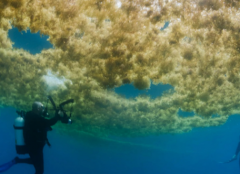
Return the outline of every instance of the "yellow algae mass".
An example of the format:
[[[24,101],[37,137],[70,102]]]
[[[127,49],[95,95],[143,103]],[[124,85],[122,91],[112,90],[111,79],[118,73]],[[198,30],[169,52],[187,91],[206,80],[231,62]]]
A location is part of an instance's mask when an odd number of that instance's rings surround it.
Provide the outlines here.
[[[74,98],[75,102],[73,106],[75,123],[67,130],[62,124],[58,127],[67,132],[75,132],[82,131],[102,135],[131,136],[141,136],[165,133],[180,133],[189,131],[195,127],[217,126],[223,124],[231,114],[239,113],[240,79],[240,13],[238,0],[110,0],[0,0],[0,7],[0,105],[28,109],[34,100],[43,100],[43,95],[52,94],[55,100],[62,101],[69,98]],[[50,36],[49,41],[54,45],[55,49],[44,50],[40,54],[32,55],[23,50],[12,49],[12,43],[6,33],[11,27],[10,23],[21,31],[29,29],[34,33],[38,31],[42,34]],[[153,100],[147,97],[139,97],[135,99],[126,99],[106,89],[116,87],[128,83],[133,83],[136,88],[141,89],[150,88],[151,81],[156,84],[158,83],[171,84],[175,89],[160,97]],[[58,77],[67,79],[64,84],[49,91],[47,84],[43,77],[50,71]],[[194,111],[195,116],[182,118],[177,113],[180,108],[184,111]],[[170,24],[166,29],[160,30],[167,20]],[[218,113],[218,117],[211,116]]]

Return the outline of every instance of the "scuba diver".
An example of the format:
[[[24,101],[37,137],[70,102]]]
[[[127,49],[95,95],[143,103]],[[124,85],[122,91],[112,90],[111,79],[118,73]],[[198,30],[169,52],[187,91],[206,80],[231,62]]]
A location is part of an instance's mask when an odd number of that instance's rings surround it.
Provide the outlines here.
[[[238,155],[240,151],[240,142],[239,142],[234,155],[233,156],[230,160],[223,162],[218,162],[221,163],[229,163],[234,161],[237,160]],[[239,167],[240,165],[240,158],[239,160]]]
[[[28,153],[30,157],[25,159],[21,159],[18,157],[16,157],[11,161],[7,163],[0,166],[0,173],[7,170],[15,164],[24,163],[30,164],[34,166],[36,173],[34,174],[44,174],[44,170],[43,149],[45,145],[51,146],[47,138],[47,131],[52,130],[51,126],[55,125],[60,119],[64,123],[71,123],[71,118],[70,120],[71,114],[69,118],[66,113],[63,109],[63,105],[73,101],[73,98],[59,105],[58,109],[50,96],[48,96],[54,107],[55,111],[55,116],[49,119],[43,116],[49,114],[46,112],[47,108],[44,110],[43,104],[37,101],[32,104],[32,110],[24,114],[24,120],[22,117],[18,117],[15,121],[15,125],[14,125],[16,137],[16,149],[18,154],[24,154]],[[18,114],[23,112],[16,111]]]

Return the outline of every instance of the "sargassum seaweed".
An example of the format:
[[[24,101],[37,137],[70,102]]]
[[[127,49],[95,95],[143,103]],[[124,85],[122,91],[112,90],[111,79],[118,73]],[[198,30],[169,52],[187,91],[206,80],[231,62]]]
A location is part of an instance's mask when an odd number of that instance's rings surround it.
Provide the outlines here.
[[[187,132],[196,127],[217,126],[223,124],[231,114],[239,113],[240,63],[240,25],[239,0],[180,0],[176,1],[166,0],[66,0],[1,0],[0,5],[0,105],[24,109],[28,109],[32,102],[36,100],[42,100],[42,96],[49,92],[58,101],[68,98],[75,98],[73,118],[76,122],[69,131],[64,125],[58,125],[59,129],[69,133],[83,131],[99,135],[136,136],[157,135],[163,133],[178,133]],[[44,50],[39,54],[32,55],[26,51],[12,48],[12,43],[6,32],[13,26],[21,31],[29,29],[34,33],[40,31],[40,33],[49,36],[49,41],[54,45],[54,49]],[[156,84],[160,83],[173,85],[174,89],[155,99],[141,96],[134,99],[127,99],[116,94],[108,89],[131,83],[139,90],[150,88],[152,82]],[[56,88],[49,90],[43,77],[49,70],[57,77],[62,77],[66,78],[65,84]],[[183,111],[192,111],[196,114],[192,117],[182,117],[177,114],[180,107]],[[167,20],[170,26],[162,30],[162,28]]]

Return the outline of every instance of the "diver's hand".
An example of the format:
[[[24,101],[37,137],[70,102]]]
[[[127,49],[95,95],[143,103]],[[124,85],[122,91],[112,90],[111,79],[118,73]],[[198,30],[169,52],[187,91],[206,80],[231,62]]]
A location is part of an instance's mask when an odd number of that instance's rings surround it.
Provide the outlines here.
[[[234,154],[232,158],[230,160],[222,162],[218,162],[222,164],[227,163],[231,163],[231,162],[236,160],[237,158],[237,154]]]
[[[62,119],[64,115],[64,113],[63,112],[59,110],[58,114]]]
[[[235,154],[234,154],[231,160],[232,161],[236,160],[237,159],[237,155]]]
[[[236,160],[237,159],[237,155],[235,153],[232,158],[230,160],[223,162],[219,162],[222,163],[230,163]]]

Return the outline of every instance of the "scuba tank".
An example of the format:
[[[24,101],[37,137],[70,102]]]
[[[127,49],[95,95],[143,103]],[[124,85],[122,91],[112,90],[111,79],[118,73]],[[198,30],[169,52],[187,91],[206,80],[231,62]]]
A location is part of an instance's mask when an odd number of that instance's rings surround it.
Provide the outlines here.
[[[23,134],[24,124],[25,123],[24,118],[26,114],[26,112],[22,111],[16,111],[19,116],[16,118],[13,126],[15,130],[15,138],[16,150],[18,154],[25,154],[27,153],[27,149],[25,143]],[[61,122],[66,124],[70,124],[72,123],[71,116],[71,112],[69,117],[68,115],[67,115],[63,108],[64,105],[71,103],[75,102],[73,101],[75,100],[71,99],[61,103],[58,108],[57,106],[56,106],[54,101],[53,100],[51,96],[48,96],[48,98],[51,102],[53,106],[53,107],[56,112],[61,111],[63,112],[63,117],[61,118]],[[42,113],[44,117],[49,117],[47,112],[47,108],[46,108],[43,113]],[[50,127],[46,129],[49,131],[53,129]],[[47,100],[47,104],[48,106],[48,102]],[[48,144],[49,146],[49,142],[47,142]]]
[[[18,154],[25,154],[27,153],[25,143],[23,134],[24,122],[24,118],[23,118],[25,114],[25,112],[23,111],[15,111],[17,112],[19,116],[15,119],[13,127],[14,127],[15,131],[15,140],[16,150]]]

